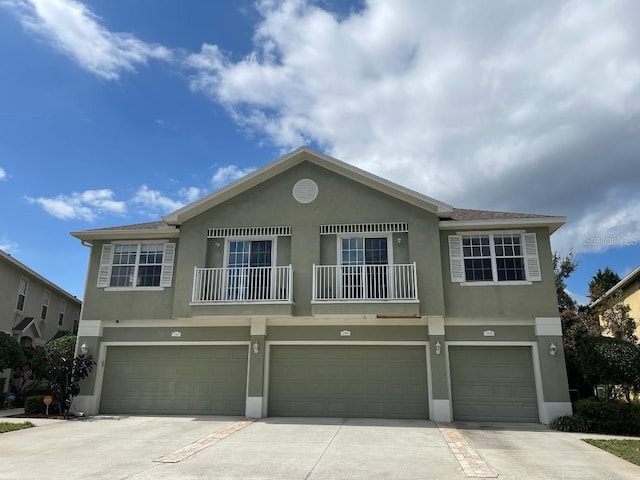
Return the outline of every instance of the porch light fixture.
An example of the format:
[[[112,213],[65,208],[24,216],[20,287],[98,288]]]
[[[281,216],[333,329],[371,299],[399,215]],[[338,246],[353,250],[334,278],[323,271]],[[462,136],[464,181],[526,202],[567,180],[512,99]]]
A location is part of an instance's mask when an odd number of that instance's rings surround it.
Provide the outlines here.
[[[435,351],[436,355],[440,355],[441,351],[441,345],[438,340],[435,345]]]
[[[253,352],[254,354],[258,354],[259,352],[259,344],[256,342],[255,342],[252,347]]]
[[[557,348],[553,342],[550,344],[549,351],[549,352],[551,356],[555,356],[557,351]]]
[[[85,355],[89,353],[89,350],[85,342],[80,346],[80,350],[83,355]]]

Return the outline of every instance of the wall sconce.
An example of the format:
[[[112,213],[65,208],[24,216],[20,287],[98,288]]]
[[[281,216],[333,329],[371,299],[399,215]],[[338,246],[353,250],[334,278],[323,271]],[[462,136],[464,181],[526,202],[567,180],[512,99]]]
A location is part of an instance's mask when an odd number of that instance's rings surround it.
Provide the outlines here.
[[[436,355],[440,355],[441,351],[441,345],[438,340],[435,345],[435,351]]]
[[[555,356],[557,351],[557,348],[553,342],[550,345],[549,349],[549,353],[551,356]]]
[[[89,350],[86,344],[87,343],[83,343],[80,347],[80,352],[84,355],[88,354],[89,352]]]
[[[252,347],[253,352],[254,354],[258,354],[259,352],[259,344],[256,342],[255,342]]]

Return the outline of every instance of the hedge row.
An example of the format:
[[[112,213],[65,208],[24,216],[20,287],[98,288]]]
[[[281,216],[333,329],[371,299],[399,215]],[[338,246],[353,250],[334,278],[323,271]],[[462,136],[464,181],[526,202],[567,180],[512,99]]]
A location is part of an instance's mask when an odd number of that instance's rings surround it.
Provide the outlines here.
[[[551,428],[562,431],[583,432],[636,436],[640,435],[640,404],[614,400],[604,401],[596,399],[583,399],[574,404],[574,415],[558,417],[549,424]]]

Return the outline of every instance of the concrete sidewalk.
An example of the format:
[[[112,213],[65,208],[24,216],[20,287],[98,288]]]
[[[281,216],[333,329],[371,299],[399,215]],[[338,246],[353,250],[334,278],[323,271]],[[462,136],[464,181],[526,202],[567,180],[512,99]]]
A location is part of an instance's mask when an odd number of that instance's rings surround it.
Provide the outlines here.
[[[488,478],[497,476],[501,479],[640,479],[640,468],[587,444],[575,435],[552,431],[543,426],[465,425],[463,429],[451,424],[438,426],[428,421],[352,419],[268,418],[252,422],[230,417],[114,417],[46,421],[43,426],[0,435],[0,479],[64,479],[81,478],[104,479],[183,479],[206,478],[239,479],[306,479],[314,480],[342,478],[359,479],[463,479],[473,475],[473,468],[463,468],[466,460],[476,458],[487,467]]]

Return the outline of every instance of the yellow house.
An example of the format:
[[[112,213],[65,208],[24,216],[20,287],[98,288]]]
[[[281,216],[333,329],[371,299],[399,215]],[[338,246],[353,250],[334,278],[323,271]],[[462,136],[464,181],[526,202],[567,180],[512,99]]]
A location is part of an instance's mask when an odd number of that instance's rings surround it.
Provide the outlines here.
[[[624,301],[630,308],[629,314],[636,322],[636,334],[640,339],[640,266],[638,266],[630,273],[605,293],[603,297],[592,303],[590,307],[594,307],[618,291],[622,292],[622,297]]]

